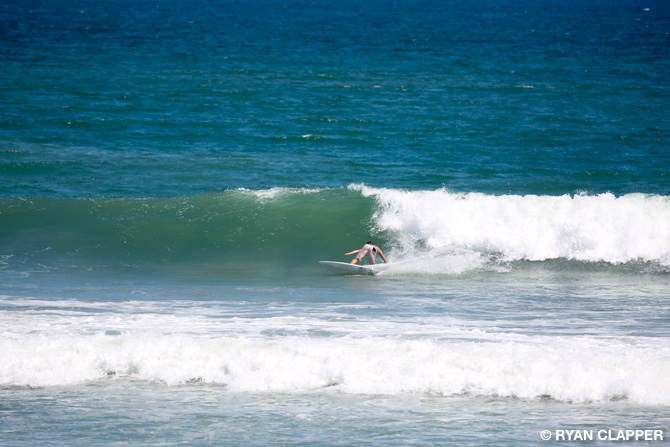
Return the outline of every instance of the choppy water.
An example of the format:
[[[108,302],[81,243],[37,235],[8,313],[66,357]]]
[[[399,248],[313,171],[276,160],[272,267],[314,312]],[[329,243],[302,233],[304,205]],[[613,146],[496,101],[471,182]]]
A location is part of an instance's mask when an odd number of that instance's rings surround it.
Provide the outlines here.
[[[119,1],[50,3],[9,1],[0,5],[0,413],[2,445],[539,445],[541,430],[569,430],[670,429],[670,184],[669,57],[670,9],[665,2],[540,1],[412,2],[244,2]],[[319,266],[318,260],[338,260],[372,238],[391,260],[374,277],[336,276]]]

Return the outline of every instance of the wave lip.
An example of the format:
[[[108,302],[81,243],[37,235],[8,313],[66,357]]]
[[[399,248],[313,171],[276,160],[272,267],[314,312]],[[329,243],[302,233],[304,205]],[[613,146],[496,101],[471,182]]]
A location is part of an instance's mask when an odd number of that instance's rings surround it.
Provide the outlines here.
[[[657,263],[670,268],[670,197],[637,193],[617,197],[612,194],[547,196],[491,195],[479,193],[457,193],[442,189],[431,191],[408,191],[377,188],[356,185],[351,188],[358,190],[365,196],[374,198],[379,206],[374,216],[377,229],[394,235],[397,252],[403,257],[412,257],[435,251],[447,252],[451,250],[473,252],[485,256],[494,255],[506,261],[528,260],[535,261],[562,259],[591,262],[623,263],[640,261]]]

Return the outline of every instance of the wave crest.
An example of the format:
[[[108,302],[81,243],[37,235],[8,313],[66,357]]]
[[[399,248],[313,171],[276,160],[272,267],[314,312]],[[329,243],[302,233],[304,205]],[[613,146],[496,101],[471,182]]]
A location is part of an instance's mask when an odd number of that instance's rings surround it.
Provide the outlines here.
[[[427,254],[439,258],[441,253],[460,252],[510,261],[541,261],[561,259],[591,262],[625,263],[638,261],[658,263],[670,268],[670,198],[666,196],[641,194],[630,194],[618,197],[612,194],[562,196],[512,195],[497,196],[479,193],[457,193],[442,189],[431,191],[409,191],[373,188],[358,185],[352,187],[367,197],[373,197],[379,206],[374,216],[377,231],[393,234],[396,255],[402,258],[420,257]]]

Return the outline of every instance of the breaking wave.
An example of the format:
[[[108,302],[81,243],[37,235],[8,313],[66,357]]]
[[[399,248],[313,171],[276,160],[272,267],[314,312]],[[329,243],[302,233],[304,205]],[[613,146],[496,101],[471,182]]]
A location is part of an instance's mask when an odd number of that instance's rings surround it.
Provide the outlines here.
[[[333,393],[395,395],[405,393],[430,393],[448,396],[458,395],[497,396],[530,399],[552,399],[574,402],[593,402],[625,399],[636,403],[670,405],[670,386],[667,380],[670,354],[663,338],[634,337],[618,338],[539,336],[495,332],[425,319],[408,332],[401,322],[329,321],[321,319],[289,316],[248,320],[212,318],[193,312],[177,315],[116,312],[79,309],[68,311],[64,304],[60,312],[25,313],[19,318],[30,319],[32,323],[22,325],[13,319],[13,330],[0,339],[3,361],[0,367],[0,386],[44,386],[67,385],[104,380],[141,380],[175,386],[193,383],[215,384],[236,392]],[[82,312],[96,312],[96,318],[81,319]],[[139,303],[126,303],[131,308]]]
[[[670,268],[670,196],[631,194],[618,197],[612,194],[548,196],[493,195],[478,193],[459,193],[442,189],[431,191],[412,191],[352,185],[347,188],[331,189],[277,188],[259,191],[231,190],[222,193],[170,198],[99,198],[77,199],[15,198],[0,200],[1,266],[7,270],[36,269],[57,270],[65,268],[95,269],[120,267],[214,265],[238,274],[250,270],[257,274],[277,266],[315,267],[318,260],[345,260],[342,253],[357,248],[370,238],[382,246],[391,261],[384,273],[451,274],[518,261],[544,261],[559,260],[616,264],[650,264],[665,272]]]

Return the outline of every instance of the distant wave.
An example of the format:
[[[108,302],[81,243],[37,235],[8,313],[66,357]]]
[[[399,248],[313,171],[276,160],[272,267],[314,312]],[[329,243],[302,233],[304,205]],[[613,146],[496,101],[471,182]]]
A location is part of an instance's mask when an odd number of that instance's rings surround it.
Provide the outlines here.
[[[78,199],[16,198],[0,200],[0,266],[6,270],[132,268],[151,265],[201,268],[204,264],[222,267],[217,273],[254,271],[255,276],[274,266],[317,266],[318,259],[345,260],[343,253],[356,248],[372,237],[392,259],[383,274],[455,274],[480,268],[492,269],[506,262],[562,260],[616,264],[649,263],[667,272],[670,268],[670,196],[633,194],[617,197],[611,194],[550,196],[491,195],[479,193],[458,193],[442,189],[431,191],[413,191],[352,185],[343,189],[278,188],[254,191],[242,189],[213,194],[167,198],[100,198]]]

